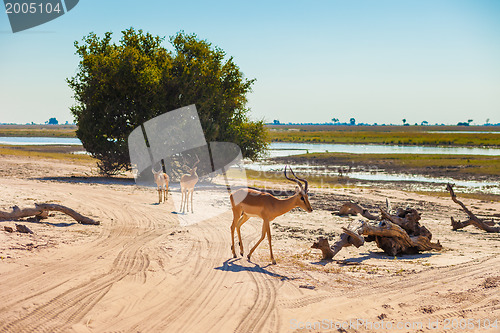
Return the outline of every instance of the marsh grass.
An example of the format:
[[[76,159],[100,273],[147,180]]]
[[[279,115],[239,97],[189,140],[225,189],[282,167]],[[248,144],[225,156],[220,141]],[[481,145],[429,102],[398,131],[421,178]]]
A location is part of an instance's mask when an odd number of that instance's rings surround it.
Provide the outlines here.
[[[309,174],[306,176],[297,174],[298,177],[303,177],[307,179],[309,186],[317,188],[349,187],[353,187],[351,183],[348,187],[348,184],[350,180],[345,177],[330,176],[324,175]],[[284,173],[281,171],[270,171],[262,172],[254,170],[246,170],[246,176],[249,181],[261,181],[274,183],[282,185],[287,186],[294,183],[289,181],[284,177]]]
[[[473,192],[475,193],[461,193],[457,194],[458,197],[478,200],[486,202],[500,202],[500,195],[495,194],[483,193]],[[449,192],[439,191],[411,191],[411,193],[415,193],[417,194],[438,197],[443,198],[450,197],[450,196]]]
[[[388,170],[403,171],[414,170],[423,174],[437,172],[452,172],[464,176],[468,175],[479,176],[500,176],[500,156],[468,155],[451,155],[429,154],[360,154],[338,153],[312,153],[300,155],[278,158],[275,160],[299,163],[309,163],[317,165],[357,165],[374,166]]]
[[[0,136],[11,137],[68,137],[72,138],[76,137],[76,131],[77,127],[74,125],[0,125]]]
[[[425,146],[463,146],[486,147],[500,147],[500,136],[499,132],[500,128],[492,127],[468,127],[414,126],[307,126],[282,126],[278,127],[268,126],[269,137],[271,141],[278,142],[321,143],[356,144],[412,145]],[[477,133],[458,133],[452,132],[457,130],[468,131],[474,131]],[[483,131],[492,131],[489,133],[479,133]],[[434,133],[439,130],[441,133]]]
[[[74,154],[73,152],[77,150],[83,150],[80,146],[80,148],[73,146],[32,146],[28,145],[24,146],[0,145],[0,155],[15,156],[35,158],[53,159],[58,160],[70,161],[84,164],[95,163],[96,160],[90,156],[85,154]]]

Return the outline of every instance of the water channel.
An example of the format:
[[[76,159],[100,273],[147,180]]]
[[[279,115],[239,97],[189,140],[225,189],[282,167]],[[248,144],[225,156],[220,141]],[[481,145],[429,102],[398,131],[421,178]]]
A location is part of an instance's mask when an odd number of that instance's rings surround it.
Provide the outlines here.
[[[413,146],[363,145],[331,144],[288,143],[276,142],[270,145],[269,157],[275,157],[311,153],[327,152],[363,154],[369,153],[374,154],[431,154],[454,155],[477,155],[500,156],[500,148],[438,147]],[[350,178],[369,181],[411,182],[433,184],[437,186],[450,182],[469,191],[477,191],[500,194],[500,183],[489,181],[484,182],[460,180],[448,178],[427,177],[422,175],[392,174],[379,170],[353,170],[346,176]],[[76,138],[18,137],[0,137],[0,145],[81,145],[81,141]],[[331,166],[327,168],[318,168],[317,166],[297,165],[294,170],[303,173],[313,173],[328,176],[337,175],[339,166]],[[282,170],[284,165],[261,162],[259,163],[245,163],[246,168],[264,172],[272,170]]]

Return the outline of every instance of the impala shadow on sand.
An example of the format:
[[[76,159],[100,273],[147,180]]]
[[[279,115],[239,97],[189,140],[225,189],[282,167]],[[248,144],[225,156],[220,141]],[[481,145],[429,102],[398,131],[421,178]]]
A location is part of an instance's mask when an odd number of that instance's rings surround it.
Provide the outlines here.
[[[278,274],[271,272],[266,269],[270,264],[263,267],[257,264],[249,262],[255,266],[250,267],[241,265],[238,262],[245,259],[241,258],[236,259],[232,258],[227,260],[219,267],[213,269],[230,272],[250,272],[259,273],[267,275],[271,277],[278,278],[283,281],[288,280],[293,280],[286,276]]]

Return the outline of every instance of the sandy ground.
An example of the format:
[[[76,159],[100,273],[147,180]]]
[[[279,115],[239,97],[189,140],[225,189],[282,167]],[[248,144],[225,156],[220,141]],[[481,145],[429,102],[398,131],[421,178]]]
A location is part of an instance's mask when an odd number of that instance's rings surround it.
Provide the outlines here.
[[[231,258],[229,228],[232,218],[226,194],[212,190],[195,191],[195,214],[179,214],[178,204],[180,195],[174,188],[167,204],[156,204],[157,194],[153,189],[138,188],[127,178],[111,180],[98,177],[86,166],[45,160],[0,156],[0,210],[10,210],[11,206],[32,207],[37,201],[63,204],[101,222],[99,226],[80,225],[64,214],[56,213],[41,222],[20,221],[34,231],[33,235],[3,232],[3,225],[14,226],[14,221],[0,221],[0,332],[376,332],[500,331],[493,325],[500,315],[500,235],[486,233],[473,227],[451,232],[450,215],[463,220],[465,216],[450,199],[418,195],[391,189],[338,188],[329,190],[311,189],[310,201],[315,211],[309,213],[296,209],[276,219],[273,224],[273,249],[278,265],[270,265],[268,244],[264,240],[251,259]],[[343,202],[352,200],[376,212],[377,207],[384,206],[387,197],[394,206],[412,206],[422,213],[422,222],[443,245],[443,251],[394,258],[383,254],[372,242],[360,248],[344,248],[333,261],[320,261],[320,252],[309,247],[318,236],[338,237],[342,226],[347,226],[358,218],[331,215]],[[242,228],[245,253],[260,237],[261,221],[253,217]],[[500,214],[500,203],[462,199],[472,210],[489,215]]]

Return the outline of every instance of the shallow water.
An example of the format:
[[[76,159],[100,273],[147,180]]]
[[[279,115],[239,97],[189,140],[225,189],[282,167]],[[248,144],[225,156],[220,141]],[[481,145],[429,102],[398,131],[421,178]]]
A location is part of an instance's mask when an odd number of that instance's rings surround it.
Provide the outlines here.
[[[332,152],[338,153],[371,154],[432,154],[455,155],[477,155],[500,156],[500,148],[454,147],[439,147],[417,146],[398,146],[369,144],[324,144],[302,143],[294,143],[272,142],[270,148],[270,157],[279,157],[309,153]]]
[[[438,147],[416,146],[399,146],[368,144],[336,144],[332,143],[326,144],[274,142],[270,146],[270,150],[269,157],[277,157],[295,155],[308,153],[330,152],[364,154],[368,153],[375,154],[433,154],[456,155],[477,155],[500,156],[500,148]],[[11,145],[81,145],[81,141],[77,138],[28,137],[0,137],[0,144]]]
[[[77,138],[63,138],[41,137],[0,137],[0,144],[9,145],[82,145],[81,141]]]

